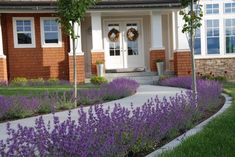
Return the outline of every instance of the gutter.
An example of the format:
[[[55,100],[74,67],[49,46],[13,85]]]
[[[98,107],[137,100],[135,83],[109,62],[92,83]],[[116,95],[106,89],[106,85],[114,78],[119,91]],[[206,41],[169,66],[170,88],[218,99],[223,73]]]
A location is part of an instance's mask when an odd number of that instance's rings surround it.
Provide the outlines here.
[[[90,8],[88,11],[98,11],[107,9],[116,9],[114,10],[121,9],[153,9],[162,8],[160,9],[167,8],[179,8],[181,7],[180,3],[167,3],[163,4],[117,4],[113,5],[107,4],[102,4],[96,5]],[[18,5],[13,5],[7,4],[9,5],[0,5],[0,12],[4,12],[21,11],[40,11],[47,12],[45,11],[51,12],[55,12],[57,8],[57,6],[55,5]]]

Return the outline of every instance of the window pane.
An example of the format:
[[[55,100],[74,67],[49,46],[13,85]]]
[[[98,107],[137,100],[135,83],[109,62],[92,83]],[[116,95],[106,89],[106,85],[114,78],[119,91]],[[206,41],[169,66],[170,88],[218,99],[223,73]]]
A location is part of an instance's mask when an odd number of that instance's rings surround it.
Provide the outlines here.
[[[219,38],[218,37],[214,38],[216,37],[212,38],[207,38],[207,44],[208,54],[219,54],[219,48],[220,50],[219,43]]]
[[[219,27],[219,20],[213,20],[213,27]]]
[[[58,26],[56,25],[57,26],[53,26],[51,27],[51,31],[58,31]]]
[[[212,14],[212,10],[206,10],[206,14]]]
[[[219,8],[219,4],[213,4],[213,9],[218,9]]]
[[[29,31],[27,32],[31,31],[31,27],[28,27],[28,26],[24,28],[24,31]]]
[[[207,29],[207,36],[213,36],[213,32],[212,29]]]
[[[230,8],[231,7],[231,3],[225,3],[225,8]]]
[[[17,32],[22,32],[24,30],[23,27],[17,27]]]
[[[231,26],[231,20],[229,19],[227,19],[225,23],[226,23],[226,26]]]
[[[201,54],[201,38],[196,38],[195,40],[195,44],[194,48],[195,50],[195,54]]]
[[[235,37],[226,37],[226,53],[235,53]]]
[[[214,36],[219,36],[219,29],[214,29]]]
[[[212,9],[212,4],[207,4],[206,7],[206,9]]]
[[[18,44],[32,44],[31,34],[29,33],[19,33],[17,34]]]
[[[207,27],[212,27],[212,20],[207,20]]]
[[[45,33],[45,43],[58,43],[58,33]]]

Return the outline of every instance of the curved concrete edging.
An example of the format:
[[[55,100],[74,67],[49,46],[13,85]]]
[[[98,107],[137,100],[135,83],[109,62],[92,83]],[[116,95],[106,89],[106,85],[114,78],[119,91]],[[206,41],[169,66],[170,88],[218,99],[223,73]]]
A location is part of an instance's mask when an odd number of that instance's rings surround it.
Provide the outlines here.
[[[226,111],[232,104],[232,97],[231,97],[228,95],[223,93],[222,95],[226,98],[224,106],[219,110],[219,111],[209,118],[188,131],[182,135],[176,138],[170,142],[153,152],[149,154],[146,156],[144,157],[157,157],[164,152],[171,150],[172,150],[178,146],[185,140],[190,137],[202,131],[205,126],[206,125],[216,117]]]

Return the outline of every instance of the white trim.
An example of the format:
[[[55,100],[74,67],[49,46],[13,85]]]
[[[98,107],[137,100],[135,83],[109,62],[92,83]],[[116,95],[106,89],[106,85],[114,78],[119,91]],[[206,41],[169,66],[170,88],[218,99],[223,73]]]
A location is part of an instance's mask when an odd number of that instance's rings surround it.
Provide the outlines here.
[[[75,56],[84,56],[84,52],[78,52],[80,53],[75,53]],[[69,52],[68,54],[70,57],[73,56],[73,53]]]
[[[5,56],[3,50],[3,41],[2,38],[3,40],[2,31],[2,27],[1,23],[2,25],[1,18],[1,13],[0,16],[0,58],[4,58],[1,56]]]
[[[221,58],[235,58],[235,54],[231,54],[227,55],[229,54],[223,55],[217,54],[219,55],[208,55],[206,56],[194,55],[195,57],[195,59],[209,59],[218,58],[216,59]]]
[[[34,21],[34,17],[14,17],[12,18],[13,30],[14,46],[14,48],[34,48],[36,47],[35,38],[35,28]],[[31,38],[32,44],[18,44],[17,36],[16,23],[17,20],[30,20],[31,22]]]
[[[58,43],[45,43],[44,24],[44,20],[55,20],[59,18],[57,17],[40,17],[40,22],[41,38],[41,47],[45,48],[49,48],[52,47],[50,48],[57,47],[62,47],[62,39],[61,26],[59,22],[58,24]]]
[[[91,53],[104,53],[106,51],[103,49],[97,50],[93,50],[92,48]]]
[[[165,50],[165,47],[151,47],[149,50],[151,51],[156,50]]]
[[[176,49],[175,51],[176,53],[187,52],[191,52],[190,49]]]

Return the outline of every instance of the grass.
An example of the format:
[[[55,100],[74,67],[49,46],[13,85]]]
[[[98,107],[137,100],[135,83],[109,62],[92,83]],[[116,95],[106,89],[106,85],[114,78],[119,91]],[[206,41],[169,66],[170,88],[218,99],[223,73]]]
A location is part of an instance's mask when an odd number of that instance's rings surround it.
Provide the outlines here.
[[[235,100],[235,84],[233,83],[225,83],[224,86],[225,92],[232,96],[233,98],[233,102],[231,108],[230,108],[223,114],[217,118],[215,119],[206,126],[203,131],[194,136],[193,136],[186,140],[179,146],[172,151],[167,152],[159,156],[162,157],[234,157],[235,155]]]
[[[11,95],[32,95],[30,94],[36,95],[45,92],[54,92],[63,91],[72,90],[73,88],[72,86],[66,85],[57,85],[55,86],[38,86],[34,87],[26,86],[21,86],[23,87],[18,86],[0,87],[0,95],[10,96]],[[89,84],[84,84],[82,85],[78,85],[78,89],[85,89],[94,88],[98,88],[98,86],[97,85]]]

